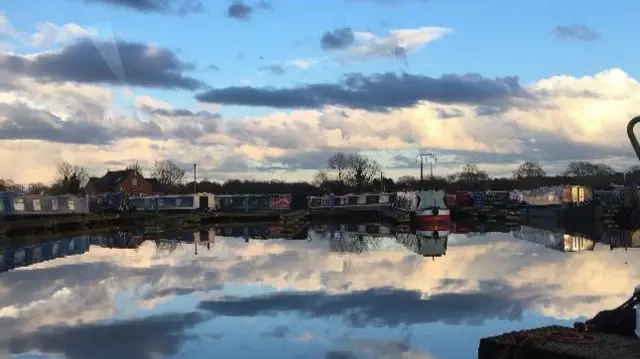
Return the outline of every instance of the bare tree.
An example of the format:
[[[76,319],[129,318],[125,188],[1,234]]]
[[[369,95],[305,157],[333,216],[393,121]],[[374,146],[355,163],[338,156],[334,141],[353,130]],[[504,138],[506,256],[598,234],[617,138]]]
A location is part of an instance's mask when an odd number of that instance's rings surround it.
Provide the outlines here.
[[[2,191],[17,192],[23,192],[25,187],[20,184],[14,182],[13,180],[9,179],[0,179],[0,192]]]
[[[537,162],[528,161],[521,164],[517,169],[513,171],[513,176],[515,179],[532,178],[541,178],[547,175],[541,165]]]
[[[170,186],[174,186],[180,183],[183,179],[185,175],[185,171],[182,169],[175,163],[170,160],[163,160],[161,161],[156,161],[154,164],[154,168],[152,173],[152,177],[156,178],[159,183]]]
[[[73,165],[70,163],[65,161],[58,165],[57,172],[52,189],[53,194],[78,193],[82,191],[82,189],[87,183],[89,179],[89,174],[85,168],[77,165]]]
[[[68,182],[72,179],[79,181],[79,186],[82,187],[88,182],[89,176],[88,171],[84,167],[77,165],[72,165],[71,163],[64,161],[58,165],[56,177],[55,182],[59,184]]]
[[[589,162],[581,161],[577,161],[569,164],[567,168],[563,174],[566,176],[582,177],[604,175],[612,175],[616,173],[614,169],[610,166],[602,163],[598,164],[594,164]]]
[[[44,184],[39,182],[37,183],[30,183],[27,187],[27,193],[32,194],[42,194],[48,190],[48,187]]]
[[[320,186],[321,184],[326,182],[330,180],[330,176],[327,170],[325,169],[320,169],[314,176],[312,183],[317,186]]]
[[[478,165],[472,164],[465,164],[462,169],[462,170],[458,175],[459,180],[469,184],[474,183],[480,183],[485,182],[489,180],[489,176],[487,172],[483,170],[479,169]]]
[[[330,157],[328,161],[328,165],[329,169],[335,171],[337,175],[337,179],[340,181],[345,181],[350,167],[350,156],[343,153],[336,153]]]
[[[381,168],[379,164],[374,160],[368,158],[368,157],[355,153],[347,156],[348,162],[348,180],[354,187],[360,188],[366,184],[369,183],[380,174]]]
[[[140,164],[137,160],[134,160],[130,162],[126,169],[127,170],[134,170],[139,176],[144,177],[143,172],[143,170]]]
[[[634,165],[630,167],[629,167],[625,173],[628,175],[640,174],[640,165]]]

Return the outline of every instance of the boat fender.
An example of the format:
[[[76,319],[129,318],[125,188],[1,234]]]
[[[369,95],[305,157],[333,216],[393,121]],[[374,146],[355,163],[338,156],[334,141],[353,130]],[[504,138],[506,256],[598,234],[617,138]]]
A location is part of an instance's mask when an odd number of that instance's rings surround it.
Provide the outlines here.
[[[438,239],[439,237],[439,232],[436,230],[435,229],[432,233],[432,237],[435,239]]]
[[[432,211],[433,215],[436,216],[439,214],[439,209],[437,208],[433,208]]]

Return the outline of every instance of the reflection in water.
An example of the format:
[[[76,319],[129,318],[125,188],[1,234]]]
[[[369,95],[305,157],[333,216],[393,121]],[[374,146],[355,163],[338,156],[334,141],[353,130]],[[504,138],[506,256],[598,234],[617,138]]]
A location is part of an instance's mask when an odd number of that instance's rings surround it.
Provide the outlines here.
[[[377,224],[322,224],[290,229],[277,224],[157,231],[123,231],[3,248],[0,285],[0,357],[26,353],[54,358],[210,358],[215,347],[215,357],[340,358],[475,358],[479,338],[507,331],[552,324],[566,325],[624,301],[640,276],[640,266],[633,260],[636,232],[609,230],[598,236],[572,235],[552,229],[455,222],[448,231],[418,233]],[[568,251],[587,251],[589,255],[564,253]],[[627,247],[628,252],[609,249]]]

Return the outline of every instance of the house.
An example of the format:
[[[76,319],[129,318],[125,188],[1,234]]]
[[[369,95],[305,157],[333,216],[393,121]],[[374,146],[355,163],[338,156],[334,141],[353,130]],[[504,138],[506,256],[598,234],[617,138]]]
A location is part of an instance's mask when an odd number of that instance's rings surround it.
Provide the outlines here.
[[[145,178],[135,170],[124,170],[120,171],[108,171],[102,178],[91,177],[85,187],[85,194],[91,195],[95,194],[111,192],[117,192],[124,191],[132,195],[146,195],[157,194],[154,190],[153,182]]]

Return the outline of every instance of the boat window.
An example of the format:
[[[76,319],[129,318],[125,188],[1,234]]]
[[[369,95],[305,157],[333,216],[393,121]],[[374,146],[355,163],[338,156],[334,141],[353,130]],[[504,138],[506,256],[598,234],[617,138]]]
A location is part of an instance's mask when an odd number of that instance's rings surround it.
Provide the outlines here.
[[[25,206],[24,199],[22,198],[15,198],[13,202],[14,210],[17,211],[23,211],[25,210]]]
[[[182,199],[179,198],[175,200],[175,204],[176,206],[180,206],[182,202]]]
[[[57,211],[58,209],[58,200],[56,199],[52,199],[51,202],[52,209],[53,211]]]
[[[70,211],[75,211],[75,202],[72,200],[68,200],[68,207]]]
[[[33,207],[33,209],[36,211],[40,211],[42,210],[41,201],[40,199],[35,199],[32,201]]]
[[[21,249],[21,250],[16,251],[14,255],[14,263],[19,264],[23,264],[21,263],[25,260],[26,254],[25,250]]]
[[[0,212],[1,212],[5,211],[5,207],[3,198],[0,198]]]

